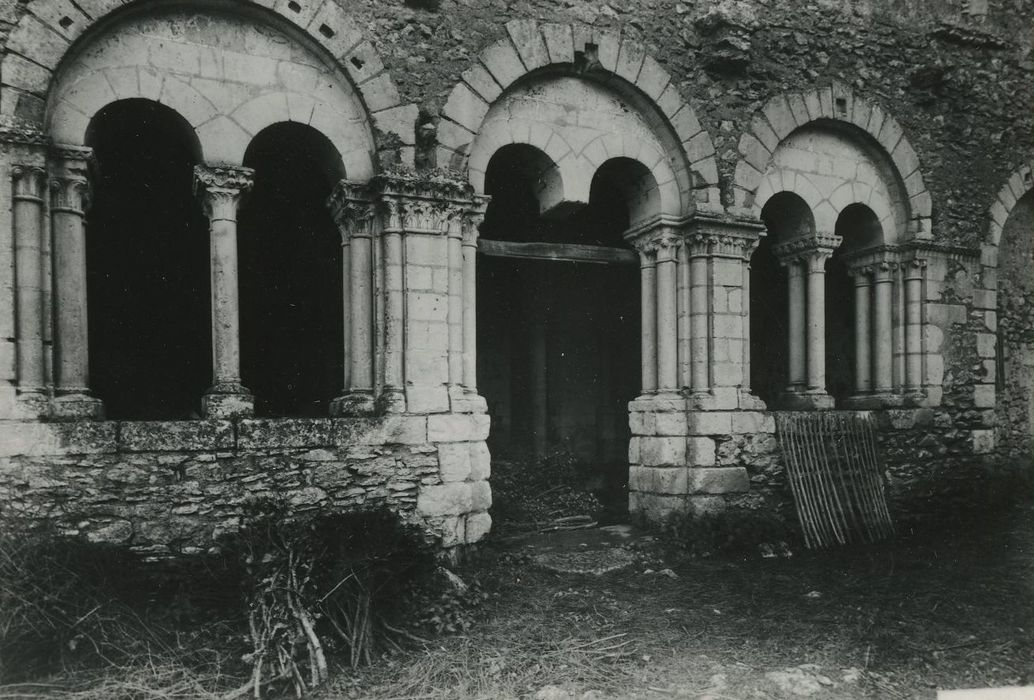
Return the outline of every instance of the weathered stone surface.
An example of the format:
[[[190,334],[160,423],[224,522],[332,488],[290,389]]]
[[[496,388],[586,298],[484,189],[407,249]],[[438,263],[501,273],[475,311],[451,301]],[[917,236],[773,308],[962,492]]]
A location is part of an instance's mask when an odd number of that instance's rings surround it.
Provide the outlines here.
[[[426,516],[455,515],[466,514],[472,510],[472,484],[464,482],[425,486],[421,487],[417,501],[417,511]]]

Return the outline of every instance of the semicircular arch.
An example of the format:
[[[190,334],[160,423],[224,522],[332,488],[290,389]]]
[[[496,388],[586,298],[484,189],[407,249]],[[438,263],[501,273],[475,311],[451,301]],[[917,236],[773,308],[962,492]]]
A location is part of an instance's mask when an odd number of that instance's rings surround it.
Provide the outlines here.
[[[106,104],[128,96],[155,99],[174,108],[197,128],[207,120],[208,141],[222,141],[239,146],[244,139],[228,114],[212,114],[206,81],[218,82],[213,57],[202,49],[197,57],[199,80],[166,82],[167,71],[159,59],[148,64],[151,54],[162,41],[136,48],[148,61],[125,61],[131,52],[122,53],[122,65],[108,65],[65,104],[53,99],[54,93],[69,86],[62,76],[92,63],[95,42],[134,17],[153,16],[156,9],[150,3],[91,0],[74,5],[43,0],[32,0],[9,36],[1,68],[6,77],[0,95],[3,112],[36,113],[41,121],[53,123],[56,110],[60,137],[53,140],[79,145],[65,135],[84,128],[92,114],[82,108],[100,108],[97,103],[107,93]],[[214,6],[207,12],[190,12],[192,20],[182,24],[189,37],[208,33],[216,43],[229,40],[210,27],[213,18],[224,16],[282,34],[290,46],[302,46],[322,64],[336,71],[360,114],[371,143],[377,130],[398,135],[405,147],[413,145],[416,105],[402,105],[397,88],[367,38],[336,0],[313,4],[294,12],[295,3],[246,2]],[[226,53],[221,58],[239,74],[272,75],[283,82],[282,100],[289,105],[292,120],[307,122],[334,138],[334,129],[326,128],[332,121],[340,122],[332,107],[312,110],[302,119],[306,101],[295,96],[305,93],[315,105],[333,105],[341,99],[330,97],[318,88],[320,82],[301,70],[255,59],[246,51]],[[359,154],[348,157],[353,148],[343,148],[342,156],[351,161],[356,178],[370,166],[358,167]],[[411,157],[412,148],[402,148],[404,158]],[[365,148],[372,166],[373,147]]]
[[[671,141],[671,158],[662,156],[677,185],[682,213],[687,213],[697,206],[721,212],[715,151],[709,134],[700,124],[691,105],[680,94],[670,75],[631,37],[589,27],[513,19],[505,25],[506,36],[484,49],[452,90],[442,110],[438,131],[438,164],[469,172],[473,183],[484,178],[478,171],[491,155],[478,152],[502,144],[487,138],[484,145],[478,143],[489,110],[504,93],[537,76],[575,76],[604,85],[638,110],[653,130]],[[624,144],[619,152],[597,154],[597,165],[608,158],[628,155]],[[648,160],[640,147],[635,147],[638,161]],[[659,179],[666,179],[666,173],[657,171]]]
[[[878,150],[894,173],[905,200],[901,204],[907,212],[907,237],[929,238],[931,234],[932,200],[924,182],[919,159],[899,123],[881,107],[868,101],[843,84],[834,82],[833,86],[815,89],[802,93],[780,94],[770,99],[753,117],[749,130],[741,136],[738,146],[740,157],[734,176],[733,195],[735,206],[756,216],[760,211],[756,197],[764,175],[781,143],[792,134],[802,128],[826,125],[839,129],[846,129],[862,135]]]

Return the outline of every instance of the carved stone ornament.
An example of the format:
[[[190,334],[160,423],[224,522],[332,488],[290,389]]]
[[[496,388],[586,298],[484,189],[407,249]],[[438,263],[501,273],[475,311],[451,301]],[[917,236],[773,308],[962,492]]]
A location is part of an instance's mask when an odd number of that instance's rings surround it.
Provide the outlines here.
[[[194,165],[194,193],[201,201],[207,215],[214,220],[236,220],[237,207],[242,196],[252,189],[254,182],[254,170],[247,167]]]
[[[45,191],[47,175],[45,167],[31,165],[14,165],[11,170],[13,189],[13,200],[18,201],[41,201]]]
[[[686,239],[689,246],[690,257],[716,257],[742,259],[749,262],[751,256],[765,231],[762,222],[754,220],[701,215],[699,214],[690,221]]]
[[[345,180],[341,180],[335,187],[327,201],[327,205],[342,237],[342,243],[346,244],[352,237],[371,237],[375,212],[375,207],[366,185]]]
[[[483,219],[490,197],[475,194],[472,187],[450,171],[433,171],[427,175],[401,172],[376,175],[365,185],[341,180],[327,203],[344,237],[370,236],[376,233],[417,233],[454,236],[465,240],[467,245],[476,245],[477,229]]]
[[[793,258],[803,261],[817,254],[827,257],[841,245],[842,238],[834,234],[819,232],[815,232],[808,235],[796,237],[773,246],[773,253],[778,259]]]

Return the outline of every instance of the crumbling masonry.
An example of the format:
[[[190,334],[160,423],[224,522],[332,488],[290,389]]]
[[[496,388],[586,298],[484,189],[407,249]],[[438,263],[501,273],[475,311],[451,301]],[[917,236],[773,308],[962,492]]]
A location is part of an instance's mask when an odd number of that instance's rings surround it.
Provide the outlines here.
[[[236,526],[248,500],[275,496],[299,510],[390,507],[448,548],[479,541],[491,530],[490,454],[535,454],[562,443],[587,463],[615,466],[633,517],[657,521],[669,514],[784,507],[788,496],[774,437],[774,410],[872,410],[879,417],[892,497],[900,515],[948,509],[989,468],[1029,457],[1034,413],[1034,68],[1031,3],[871,0],[775,6],[763,0],[515,3],[294,0],[30,0],[3,5],[0,21],[0,518],[49,523],[65,534],[123,544],[153,555],[204,550]]]

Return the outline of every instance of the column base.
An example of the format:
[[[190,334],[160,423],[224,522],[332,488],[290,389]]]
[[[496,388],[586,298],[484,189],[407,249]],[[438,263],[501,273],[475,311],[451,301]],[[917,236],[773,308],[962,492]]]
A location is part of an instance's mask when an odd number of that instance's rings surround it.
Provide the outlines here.
[[[406,413],[406,402],[405,395],[402,389],[386,388],[377,399],[375,403],[376,407],[375,412],[392,413]]]
[[[19,418],[34,419],[47,418],[51,413],[50,403],[48,395],[43,391],[33,391],[17,392],[15,406]]]
[[[352,391],[332,400],[329,407],[330,415],[334,417],[372,415],[375,411],[375,402],[371,391]]]
[[[56,420],[104,420],[104,415],[103,401],[84,392],[61,395],[55,398],[51,405],[50,416]]]
[[[802,390],[789,389],[781,395],[779,404],[781,409],[796,410],[821,410],[834,408],[834,398],[824,391]]]
[[[202,398],[202,415],[206,418],[229,419],[241,417],[249,417],[254,415],[254,397],[246,388],[239,384],[217,384],[208,390]]]

